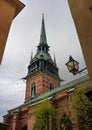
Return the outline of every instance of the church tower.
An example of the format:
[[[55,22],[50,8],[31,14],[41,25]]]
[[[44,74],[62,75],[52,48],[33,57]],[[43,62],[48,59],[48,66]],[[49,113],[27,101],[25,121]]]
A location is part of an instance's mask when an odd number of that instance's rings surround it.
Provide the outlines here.
[[[55,88],[60,86],[60,83],[61,79],[59,77],[58,68],[56,63],[55,56],[53,61],[49,53],[49,47],[47,41],[45,29],[44,16],[43,14],[42,16],[42,21],[41,30],[40,39],[39,43],[37,47],[37,51],[34,57],[32,55],[31,58],[30,63],[28,67],[28,73],[26,77],[26,89],[25,102],[29,101],[29,100],[34,98],[48,91],[50,91]]]

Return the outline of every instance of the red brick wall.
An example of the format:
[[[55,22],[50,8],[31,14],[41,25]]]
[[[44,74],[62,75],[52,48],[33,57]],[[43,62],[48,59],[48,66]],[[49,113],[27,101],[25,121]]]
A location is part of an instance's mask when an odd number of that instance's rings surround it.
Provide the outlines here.
[[[41,71],[37,73],[31,77],[31,76],[27,78],[26,87],[25,100],[29,100],[31,97],[31,86],[34,81],[36,85],[36,95],[40,95],[40,94],[50,90],[50,84],[51,82],[54,86],[55,87],[61,86],[60,85],[60,81],[52,75],[51,74],[44,71],[45,72]]]

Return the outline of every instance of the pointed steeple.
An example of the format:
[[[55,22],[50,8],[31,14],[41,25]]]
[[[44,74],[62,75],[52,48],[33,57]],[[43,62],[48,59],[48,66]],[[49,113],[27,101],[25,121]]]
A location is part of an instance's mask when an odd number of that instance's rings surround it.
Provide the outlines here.
[[[33,50],[31,53],[31,57],[30,64],[33,58]]]
[[[30,65],[28,67],[28,75],[32,74],[33,73],[38,70],[40,71],[40,69],[43,70],[41,69],[45,70],[44,69],[48,71],[54,75],[58,77],[59,76],[58,73],[58,68],[56,62],[55,56],[54,55],[54,60],[52,60],[52,59],[49,52],[49,47],[47,43],[46,33],[45,30],[44,15],[43,13],[42,16],[42,23],[41,28],[40,41],[37,47],[37,51],[35,55],[33,57],[32,55],[34,54],[31,54],[31,58]]]
[[[40,40],[39,44],[47,44],[47,40],[46,35],[45,28],[44,15],[43,13],[42,16],[42,22],[41,29]]]
[[[54,65],[57,66],[55,55],[54,56]]]

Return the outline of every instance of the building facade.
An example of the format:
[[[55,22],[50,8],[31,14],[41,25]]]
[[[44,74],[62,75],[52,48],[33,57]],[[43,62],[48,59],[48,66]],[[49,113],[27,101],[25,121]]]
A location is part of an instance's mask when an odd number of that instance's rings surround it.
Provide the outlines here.
[[[82,49],[86,64],[88,71],[89,74],[92,79],[92,69],[90,61],[91,61],[92,51],[91,52],[92,43],[91,45],[92,41],[92,1],[86,0],[80,0],[82,1],[78,0],[76,1],[72,0],[68,0],[69,4],[69,5],[71,12],[74,22],[78,35],[80,42],[81,47]],[[81,11],[82,13],[84,15],[81,15]]]
[[[10,28],[11,24],[13,20],[20,12],[24,7],[25,5],[21,2],[18,0],[0,0],[0,6],[1,4],[0,8],[0,12],[2,12],[0,15],[0,63],[1,63],[5,47],[6,43]]]
[[[85,60],[89,75],[90,75],[90,78],[92,78],[92,72],[91,61],[90,63],[92,54],[91,48],[92,46],[91,42],[92,44],[92,24],[91,26],[92,20],[92,1],[86,0],[80,0],[82,1],[78,0],[76,1],[72,0],[68,0],[71,12],[76,28],[80,42],[83,53]],[[92,90],[90,92],[89,91],[87,95],[90,99],[92,96]],[[80,12],[82,12],[83,15],[82,16]],[[78,8],[76,7],[81,6]]]
[[[71,124],[72,126],[71,117],[72,119],[69,106],[69,100],[72,98],[73,94],[74,88],[81,84],[85,84],[86,82],[90,82],[91,85],[91,83],[88,76],[85,76],[81,78],[69,83],[65,85],[63,85],[61,84],[61,80],[59,76],[59,69],[58,69],[55,57],[52,59],[49,52],[49,47],[47,41],[45,29],[44,16],[43,14],[42,19],[42,23],[41,30],[40,39],[35,56],[31,55],[31,58],[30,63],[28,67],[28,72],[26,77],[23,78],[26,80],[26,84],[25,101],[23,104],[13,109],[8,111],[8,114],[3,117],[4,121],[4,123],[8,123],[9,125],[8,130],[33,130],[34,124],[35,123],[34,108],[35,104],[38,103],[43,100],[43,99],[48,97],[48,98],[53,104],[55,106],[58,117],[58,123],[54,124],[53,123],[51,124],[52,126],[50,130],[60,130],[60,120],[63,114],[64,116],[65,114],[70,117],[70,120],[67,122]],[[78,130],[78,127],[73,127],[75,128],[69,128],[69,130]]]

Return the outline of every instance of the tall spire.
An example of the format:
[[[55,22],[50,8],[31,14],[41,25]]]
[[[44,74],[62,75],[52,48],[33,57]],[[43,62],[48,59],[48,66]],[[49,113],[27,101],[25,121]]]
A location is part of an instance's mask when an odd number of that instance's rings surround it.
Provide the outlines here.
[[[42,14],[42,23],[41,28],[40,41],[38,46],[37,47],[37,51],[35,55],[34,54],[34,58],[31,53],[31,58],[30,65],[28,67],[28,75],[29,75],[36,71],[41,69],[45,69],[48,70],[48,71],[56,76],[57,75],[58,77],[58,68],[56,62],[55,56],[54,55],[54,59],[53,61],[49,53],[49,47],[47,43],[46,35],[45,28],[44,18],[44,14]]]
[[[57,65],[55,55],[54,53],[54,63],[56,67]]]
[[[42,14],[42,21],[41,30],[40,39],[40,43],[38,44],[47,44],[47,41],[45,29],[45,25],[44,18],[44,14]]]
[[[33,58],[33,50],[31,53],[31,57],[30,64]]]

